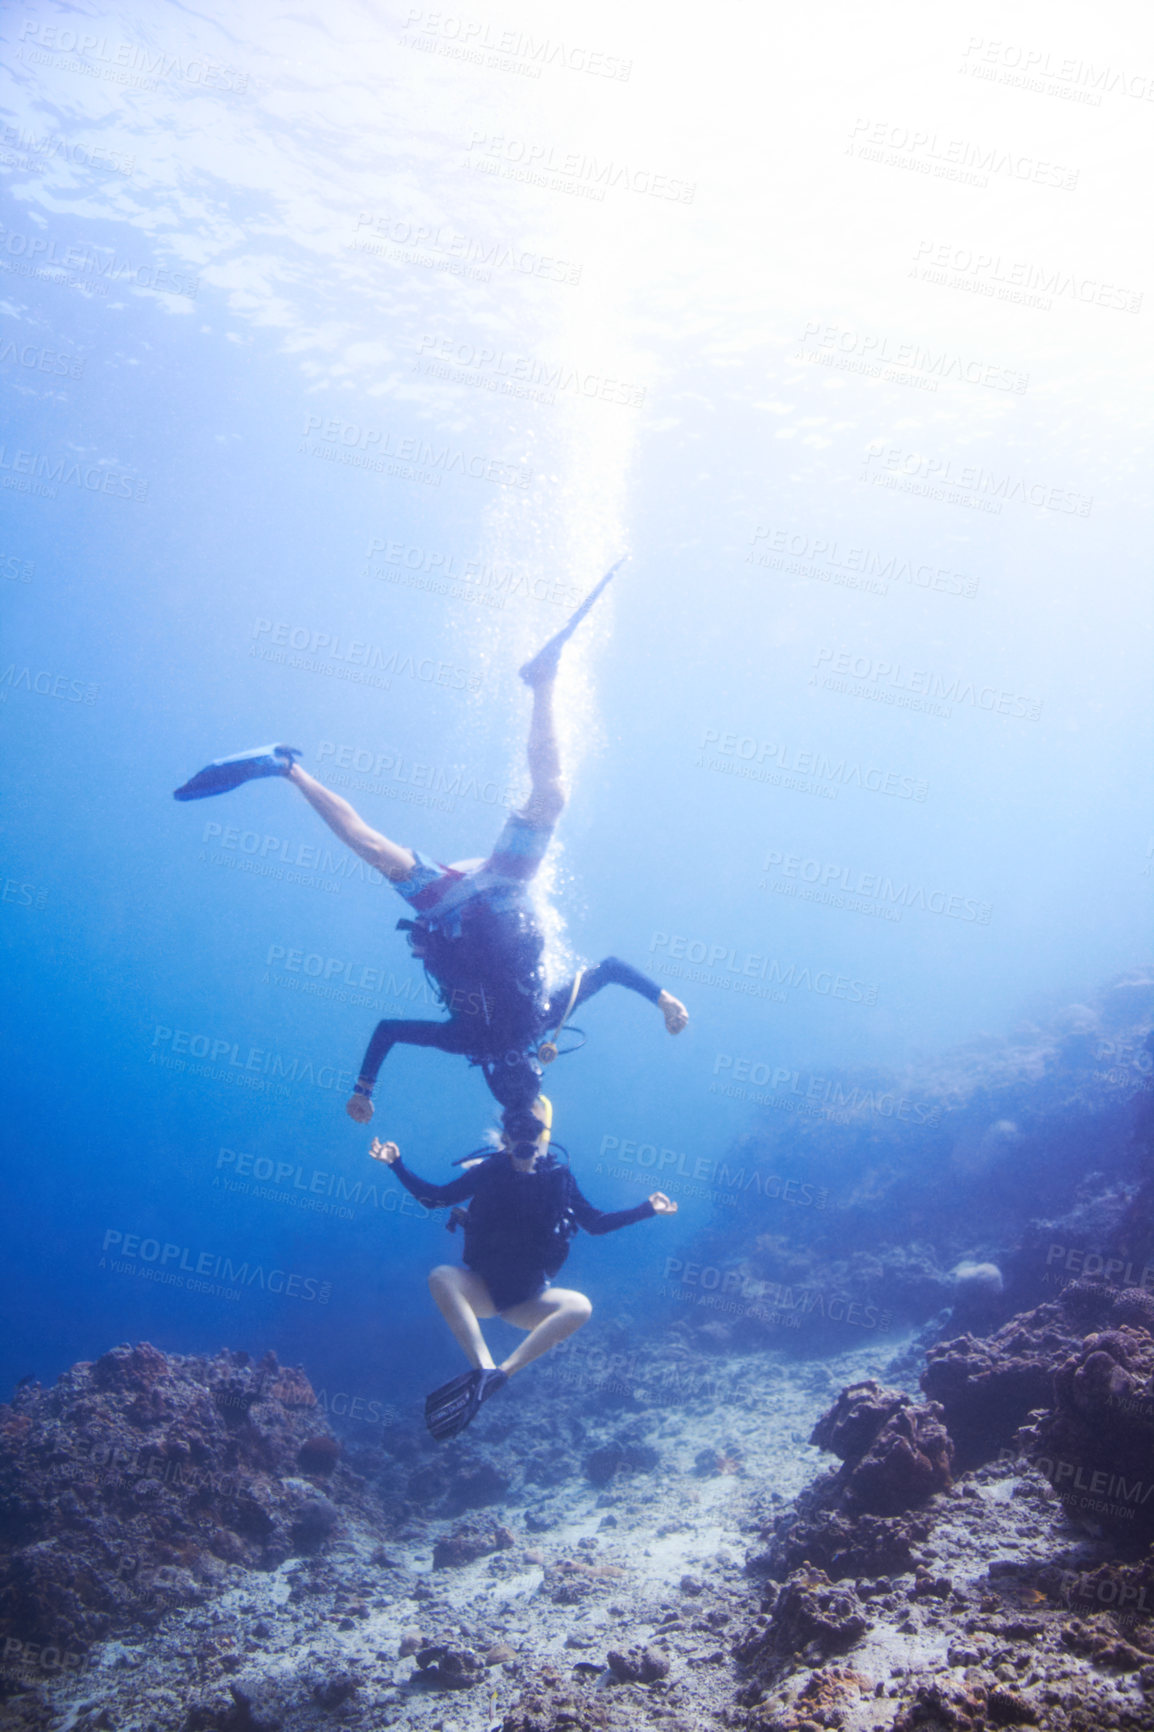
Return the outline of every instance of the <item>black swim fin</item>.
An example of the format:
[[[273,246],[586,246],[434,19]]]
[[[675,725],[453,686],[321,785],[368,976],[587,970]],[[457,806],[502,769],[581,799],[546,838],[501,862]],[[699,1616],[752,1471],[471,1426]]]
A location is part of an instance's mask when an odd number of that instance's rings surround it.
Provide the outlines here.
[[[212,762],[174,792],[174,798],[182,802],[211,796],[232,790],[247,780],[277,775],[287,775],[294,761],[302,755],[301,750],[281,744],[270,744]]]
[[[520,671],[520,677],[529,687],[544,682],[555,674],[562,648],[588,613],[628,555],[624,555],[610,569],[581,603],[567,622]]]
[[[426,1426],[435,1440],[443,1440],[456,1435],[474,1419],[483,1402],[509,1380],[505,1372],[491,1368],[474,1370],[460,1375],[430,1394],[425,1405]]]

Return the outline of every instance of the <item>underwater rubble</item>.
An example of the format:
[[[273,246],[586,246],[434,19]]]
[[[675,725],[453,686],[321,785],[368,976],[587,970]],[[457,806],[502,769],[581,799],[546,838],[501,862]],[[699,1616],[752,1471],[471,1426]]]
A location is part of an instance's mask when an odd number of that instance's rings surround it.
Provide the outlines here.
[[[1086,1333],[1060,1352],[1050,1305],[985,1340],[969,1338],[929,1362],[968,1366],[975,1412],[992,1411],[980,1368],[1052,1354],[1050,1393],[1009,1448],[999,1442],[1012,1416],[995,1403],[983,1462],[959,1470],[942,1405],[874,1375],[870,1346],[805,1367],[788,1355],[704,1355],[688,1368],[709,1379],[707,1398],[651,1401],[656,1366],[639,1361],[632,1407],[591,1354],[586,1377],[530,1376],[449,1447],[431,1444],[414,1414],[334,1435],[303,1372],[233,1352],[200,1359],[123,1346],[0,1409],[3,1524],[0,1724],[34,1732],[269,1732],[400,1725],[519,1732],[746,1729],[750,1732],[870,1732],[1035,1726],[1066,1732],[1154,1728],[1154,1556],[1145,1527],[1121,1534],[1076,1503],[1040,1451],[1094,1442],[1084,1474],[1133,1472],[1103,1451],[1100,1400],[1151,1401],[1154,1337],[1135,1323]],[[957,1376],[949,1411],[966,1422],[966,1375]],[[1144,1509],[1129,1480],[1113,1501]]]

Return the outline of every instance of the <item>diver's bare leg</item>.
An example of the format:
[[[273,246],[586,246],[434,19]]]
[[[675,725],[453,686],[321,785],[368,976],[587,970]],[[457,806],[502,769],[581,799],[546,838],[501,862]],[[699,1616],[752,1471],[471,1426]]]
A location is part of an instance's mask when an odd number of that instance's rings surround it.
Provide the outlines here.
[[[583,1326],[591,1317],[592,1305],[586,1296],[573,1290],[550,1288],[538,1298],[510,1308],[501,1314],[503,1319],[529,1332],[526,1338],[498,1367],[510,1376]]]
[[[554,676],[533,683],[533,703],[527,747],[527,753],[531,782],[530,795],[520,814],[537,828],[547,828],[555,824],[565,804],[565,793],[561,778],[561,769],[554,708]]]
[[[531,823],[543,827],[555,823],[566,801],[560,777],[560,764],[553,713],[553,686],[564,646],[610,581],[623,560],[619,559],[580,604],[567,622],[520,670],[520,677],[534,692],[534,704],[528,750],[532,789],[529,800],[521,814]]]
[[[407,878],[415,864],[415,857],[409,849],[390,840],[367,825],[348,802],[325,787],[294,762],[287,775],[313,808],[329,827],[350,849],[394,883]]]
[[[480,1328],[479,1317],[496,1315],[487,1285],[481,1277],[469,1270],[451,1265],[444,1265],[433,1268],[427,1280],[433,1298],[456,1340],[475,1369],[495,1369],[494,1362]]]

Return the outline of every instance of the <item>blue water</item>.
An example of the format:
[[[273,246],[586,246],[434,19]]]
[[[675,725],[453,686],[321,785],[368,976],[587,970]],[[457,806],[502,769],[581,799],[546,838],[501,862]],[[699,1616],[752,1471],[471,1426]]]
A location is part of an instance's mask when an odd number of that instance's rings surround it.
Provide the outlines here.
[[[6,796],[0,929],[8,963],[4,1387],[131,1338],[182,1350],[272,1346],[327,1387],[390,1399],[457,1367],[422,1278],[455,1245],[372,1163],[342,1101],[378,1015],[433,1014],[394,922],[406,909],[343,851],[291,788],[268,781],[201,805],[176,805],[170,791],[213,756],[285,739],[385,832],[447,861],[485,854],[524,781],[528,697],[514,671],[622,551],[632,558],[567,653],[560,691],[569,800],[547,874],[556,962],[621,954],[687,1001],[693,1022],[675,1041],[642,1000],[607,992],[581,1015],[589,1044],[549,1075],[559,1133],[592,1200],[620,1208],[677,1176],[729,1155],[767,1097],[879,1066],[916,1098],[918,1065],[949,1046],[1080,1000],[1149,954],[1147,381],[1149,246],[1127,191],[1144,117],[1133,83],[1152,56],[1128,23],[1018,8],[1014,42],[1050,59],[1042,89],[1022,88],[994,8],[955,22],[901,5],[886,24],[849,6],[755,19],[740,5],[691,16],[504,4],[496,15],[341,4],[273,19],[264,5],[111,9],[29,3],[6,13],[0,361],[4,381],[1,708]],[[401,1048],[384,1071],[376,1121],[421,1172],[438,1177],[495,1122],[483,1079],[459,1060]],[[664,1260],[713,1218],[706,1187],[684,1185],[680,1216],[575,1248],[568,1274],[607,1312],[642,1319],[660,1289]],[[223,1257],[260,1272],[233,1298],[194,1286]],[[740,1231],[789,1231],[767,1204]]]

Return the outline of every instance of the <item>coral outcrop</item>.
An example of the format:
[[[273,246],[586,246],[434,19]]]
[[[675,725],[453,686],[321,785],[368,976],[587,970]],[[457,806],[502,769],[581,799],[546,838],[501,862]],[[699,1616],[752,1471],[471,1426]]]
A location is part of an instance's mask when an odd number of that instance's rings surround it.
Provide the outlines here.
[[[750,1563],[779,1578],[808,1563],[827,1571],[832,1579],[899,1573],[912,1567],[912,1547],[929,1529],[916,1513],[934,1496],[951,1488],[952,1445],[935,1404],[918,1404],[908,1395],[869,1380],[847,1387],[815,1426],[810,1442],[841,1457],[842,1468],[824,1476],[799,1500],[797,1517],[781,1516],[761,1534],[768,1548]]]
[[[1147,1331],[1125,1325],[1089,1336],[1055,1373],[1053,1407],[1037,1416],[1018,1436],[1025,1454],[1054,1487],[1070,1518],[1138,1549],[1154,1541],[1154,1340]]]
[[[485,1663],[471,1650],[433,1644],[420,1650],[414,1656],[417,1668],[415,1678],[424,1687],[442,1690],[451,1689],[455,1690],[471,1688],[485,1676]]]
[[[961,1471],[995,1458],[1000,1449],[1008,1448],[1032,1409],[1051,1405],[1056,1370],[1081,1346],[1082,1335],[1063,1304],[1047,1303],[1013,1319],[985,1340],[966,1335],[933,1345],[927,1351],[927,1366],[920,1380],[922,1389],[939,1406],[956,1452],[956,1464]]]
[[[833,1584],[821,1569],[807,1568],[794,1572],[773,1596],[770,1612],[761,1616],[739,1639],[734,1649],[736,1659],[752,1673],[752,1681],[737,1699],[748,1704],[757,1700],[768,1682],[772,1681],[792,1662],[802,1660],[812,1665],[849,1649],[864,1636],[869,1624],[860,1601],[852,1588]]]
[[[810,1442],[838,1456],[843,1464],[829,1488],[846,1513],[895,1516],[924,1504],[933,1494],[950,1489],[953,1446],[936,1403],[918,1405],[904,1392],[885,1389],[872,1378],[847,1388],[814,1428]]]
[[[282,1366],[271,1352],[255,1365],[245,1353],[220,1353],[213,1358],[167,1355],[146,1343],[115,1348],[94,1362],[77,1364],[48,1389],[24,1386],[0,1413],[0,1636],[72,1650],[133,1626],[154,1624],[175,1607],[202,1602],[223,1587],[230,1565],[268,1571],[292,1555],[321,1552],[340,1525],[342,1508],[365,1509],[361,1482],[341,1463],[341,1453],[303,1372]]]
[[[482,1557],[487,1556],[497,1551],[511,1549],[515,1543],[514,1537],[508,1528],[500,1524],[474,1520],[459,1524],[452,1532],[438,1540],[434,1548],[433,1565],[435,1569],[462,1568]]]

